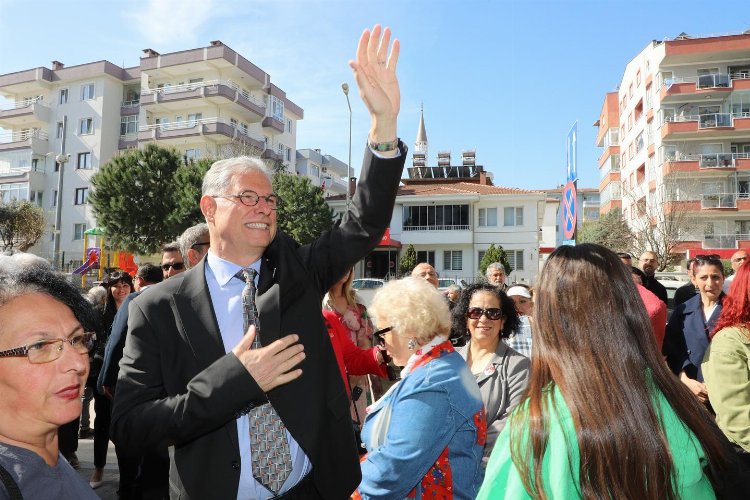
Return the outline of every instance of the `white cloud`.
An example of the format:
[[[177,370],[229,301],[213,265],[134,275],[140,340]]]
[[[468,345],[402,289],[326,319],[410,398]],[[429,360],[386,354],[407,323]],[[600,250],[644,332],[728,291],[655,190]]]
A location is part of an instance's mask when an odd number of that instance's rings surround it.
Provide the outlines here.
[[[165,44],[179,40],[188,46],[194,42],[203,27],[214,19],[219,13],[219,6],[215,0],[148,0],[143,7],[135,10],[131,6],[128,11],[123,11],[123,16],[133,22],[136,28],[147,42],[155,44]]]

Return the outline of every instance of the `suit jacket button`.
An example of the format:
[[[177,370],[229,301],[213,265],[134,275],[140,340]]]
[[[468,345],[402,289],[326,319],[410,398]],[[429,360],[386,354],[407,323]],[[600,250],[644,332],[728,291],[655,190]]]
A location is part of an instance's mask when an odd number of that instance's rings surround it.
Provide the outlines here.
[[[233,461],[232,460],[231,465],[234,470],[238,470],[240,469],[240,465],[238,461]]]

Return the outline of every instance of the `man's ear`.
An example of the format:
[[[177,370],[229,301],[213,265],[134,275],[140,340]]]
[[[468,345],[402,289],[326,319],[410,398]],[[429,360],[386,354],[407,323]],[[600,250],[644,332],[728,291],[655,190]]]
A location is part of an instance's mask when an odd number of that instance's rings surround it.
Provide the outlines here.
[[[217,204],[215,199],[211,196],[207,195],[203,195],[200,200],[200,207],[201,211],[206,219],[207,223],[214,223],[214,216],[216,209]]]

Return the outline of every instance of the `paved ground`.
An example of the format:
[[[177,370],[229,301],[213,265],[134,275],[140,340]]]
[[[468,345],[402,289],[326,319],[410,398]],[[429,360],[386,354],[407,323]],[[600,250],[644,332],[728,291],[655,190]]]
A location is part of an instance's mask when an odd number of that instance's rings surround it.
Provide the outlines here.
[[[95,490],[99,497],[106,500],[117,500],[117,491],[119,479],[119,474],[116,456],[113,445],[110,441],[108,450],[107,459],[103,480],[104,484]],[[77,455],[79,459],[80,467],[78,471],[81,476],[88,483],[91,475],[94,469],[93,456],[93,439],[79,439]]]

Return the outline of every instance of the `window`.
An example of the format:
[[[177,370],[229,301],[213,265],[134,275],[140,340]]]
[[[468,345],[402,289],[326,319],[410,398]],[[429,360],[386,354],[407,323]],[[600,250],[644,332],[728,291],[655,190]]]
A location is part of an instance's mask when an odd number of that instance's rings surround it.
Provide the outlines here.
[[[311,165],[311,175],[316,178],[320,176],[320,167],[316,165]]]
[[[85,152],[83,153],[79,153],[77,157],[77,169],[91,169],[91,152]]]
[[[240,123],[240,128],[241,132],[245,135],[248,135],[248,124],[246,123]]]
[[[74,204],[77,205],[82,205],[87,203],[88,193],[88,188],[77,188],[75,191],[75,199]]]
[[[523,271],[524,267],[523,250],[506,250],[506,254],[508,259],[508,262],[514,271]]]
[[[449,270],[458,271],[462,270],[462,250],[447,250],[443,252],[444,259],[443,266],[444,270]]]
[[[523,207],[504,207],[504,226],[523,226]]]
[[[484,257],[485,253],[486,255],[486,250],[480,250],[479,252],[478,250],[477,261],[477,270],[481,269],[480,268],[481,262]]]
[[[434,267],[435,265],[435,251],[417,251],[417,263],[428,263]]]
[[[53,190],[53,196],[51,202],[51,207],[56,207],[57,205],[57,200],[58,192],[57,190]]]
[[[404,230],[408,231],[419,230],[465,230],[469,229],[469,205],[424,205],[422,206],[407,206],[403,207]]]
[[[63,136],[64,130],[64,126],[63,122],[57,122],[56,129],[56,138],[60,140]]]
[[[185,158],[188,160],[192,160],[201,158],[201,150],[197,148],[191,148],[185,150]]]
[[[120,135],[132,134],[137,132],[138,119],[138,115],[136,115],[121,117],[121,122]]]
[[[29,183],[8,183],[4,184],[0,184],[0,202],[7,203],[15,200],[22,201],[29,201]]]
[[[284,121],[284,102],[278,98],[274,96],[269,96],[269,107],[270,116],[283,123]]]
[[[286,122],[286,132],[291,133],[292,133],[293,129],[292,121],[291,119],[287,119]]]
[[[65,88],[59,90],[59,104],[66,104],[68,101],[68,90],[69,89]]]
[[[285,160],[287,161],[291,161],[291,148],[286,148],[285,151]]]
[[[74,224],[74,232],[73,240],[83,240],[84,238],[84,233],[87,229],[87,227],[86,223],[78,223]]]
[[[233,128],[237,128],[238,124],[238,121],[234,118],[230,118],[230,124]]]
[[[79,129],[79,135],[89,135],[93,133],[93,118],[84,118],[80,120]]]
[[[34,203],[41,208],[43,205],[43,191],[32,191],[30,192],[29,201],[33,203]]]
[[[94,83],[89,83],[81,86],[81,100],[91,100],[95,98],[95,90]]]
[[[197,113],[193,114],[189,114],[187,115],[187,119],[189,127],[191,127],[195,125],[197,121],[202,120],[202,113]]]
[[[478,212],[478,225],[481,227],[493,227],[497,226],[497,208],[480,208]]]

